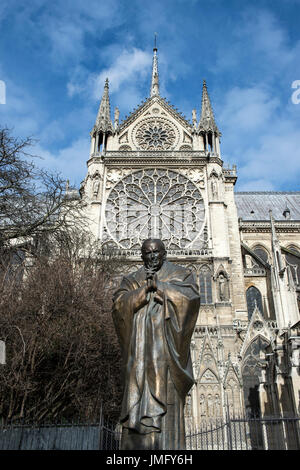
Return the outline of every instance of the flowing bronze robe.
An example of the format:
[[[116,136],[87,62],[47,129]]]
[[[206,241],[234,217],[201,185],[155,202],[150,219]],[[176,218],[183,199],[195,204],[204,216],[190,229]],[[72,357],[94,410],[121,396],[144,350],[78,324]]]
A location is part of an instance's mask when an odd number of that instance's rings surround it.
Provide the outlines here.
[[[166,261],[157,273],[157,289],[163,292],[163,305],[154,300],[154,293],[151,293],[149,303],[145,305],[142,289],[146,283],[145,267],[123,279],[121,285],[114,298],[113,318],[121,346],[124,363],[124,382],[125,386],[122,405],[121,422],[123,426],[122,449],[185,449],[183,409],[186,395],[194,382],[190,354],[190,343],[199,310],[200,302],[198,290],[191,272],[177,265]]]

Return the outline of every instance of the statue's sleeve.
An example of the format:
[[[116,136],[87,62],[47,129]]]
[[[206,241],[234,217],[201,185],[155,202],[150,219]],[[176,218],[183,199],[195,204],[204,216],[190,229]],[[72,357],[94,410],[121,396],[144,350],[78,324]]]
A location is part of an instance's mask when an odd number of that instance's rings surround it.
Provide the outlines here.
[[[139,286],[135,280],[124,277],[119,288],[114,295],[113,302],[113,309],[112,314],[115,327],[123,353],[123,359],[126,360],[132,331],[133,319],[134,314],[143,307],[147,303],[143,286]]]

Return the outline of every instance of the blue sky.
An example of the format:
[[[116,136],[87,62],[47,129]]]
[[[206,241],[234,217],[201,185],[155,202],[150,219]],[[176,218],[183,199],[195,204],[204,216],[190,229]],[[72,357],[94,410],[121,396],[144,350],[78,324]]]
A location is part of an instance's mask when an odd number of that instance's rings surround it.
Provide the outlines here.
[[[14,134],[23,137],[30,135],[39,140],[32,152],[41,156],[40,165],[59,172],[77,186],[86,175],[86,163],[89,153],[89,134],[95,120],[106,76],[110,78],[110,93],[112,112],[115,106],[119,106],[121,120],[149,95],[154,31],[158,33],[158,47],[161,94],[190,119],[194,107],[200,115],[202,80],[206,79],[217,123],[222,133],[221,151],[225,165],[237,164],[238,170],[237,191],[287,191],[299,190],[300,162],[300,104],[292,103],[292,83],[300,78],[300,0],[261,0],[249,2],[244,0],[154,0],[147,2],[140,0],[29,0],[0,0],[0,80],[6,84],[6,104],[0,104],[0,123],[13,129]]]

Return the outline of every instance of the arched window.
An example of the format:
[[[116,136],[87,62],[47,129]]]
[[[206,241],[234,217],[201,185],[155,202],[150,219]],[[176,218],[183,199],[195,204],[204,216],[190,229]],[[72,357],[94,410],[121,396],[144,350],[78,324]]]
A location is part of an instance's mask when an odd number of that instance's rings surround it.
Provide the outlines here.
[[[253,252],[260,258],[265,262],[267,263],[269,260],[269,256],[267,250],[263,247],[259,245],[258,245],[253,248]],[[253,259],[253,265],[257,265],[257,261]]]
[[[286,252],[285,255],[286,262],[287,264],[290,268],[295,285],[298,286],[300,285],[300,253],[298,248],[292,245],[288,247],[289,252]]]
[[[212,303],[212,288],[211,275],[211,271],[208,266],[203,266],[200,270],[199,274],[200,296],[201,300],[201,304],[208,304]]]
[[[292,251],[294,253],[299,256],[300,256],[300,253],[299,248],[293,245],[292,245],[288,247],[288,250]]]
[[[261,313],[263,313],[263,310],[262,297],[260,292],[256,287],[252,286],[247,289],[246,294],[248,316],[249,322],[251,318],[256,305]]]
[[[242,369],[243,383],[245,407],[247,416],[252,417],[259,417],[260,415],[259,388],[261,368],[259,361],[260,356],[260,352],[265,350],[269,343],[265,338],[258,336],[249,346],[246,351],[244,356]]]

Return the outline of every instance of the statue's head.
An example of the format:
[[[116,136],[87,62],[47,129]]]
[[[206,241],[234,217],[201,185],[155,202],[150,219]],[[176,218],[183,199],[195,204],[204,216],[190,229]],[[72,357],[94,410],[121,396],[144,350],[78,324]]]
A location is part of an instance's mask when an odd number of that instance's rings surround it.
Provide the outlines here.
[[[151,239],[151,238],[144,241],[141,248],[142,255],[141,255],[144,262],[145,267],[158,271],[162,266],[166,258],[166,254],[167,254],[164,243],[159,239]]]

